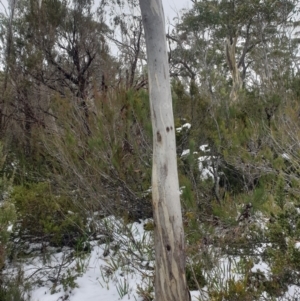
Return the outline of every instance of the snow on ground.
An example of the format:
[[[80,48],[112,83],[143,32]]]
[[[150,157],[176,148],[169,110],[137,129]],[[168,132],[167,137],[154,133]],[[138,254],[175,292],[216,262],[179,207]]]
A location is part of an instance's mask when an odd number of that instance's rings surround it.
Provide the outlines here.
[[[145,232],[143,226],[147,221],[126,226],[133,235],[129,239],[122,231],[123,224],[112,216],[105,219],[105,223],[115,225],[114,238],[122,246],[119,251],[122,258],[116,258],[112,251],[107,255],[107,244],[101,244],[96,240],[91,242],[91,252],[84,258],[78,258],[70,261],[72,250],[66,250],[51,255],[47,261],[41,256],[28,260],[23,264],[24,276],[33,280],[38,284],[34,286],[31,292],[31,301],[109,301],[127,300],[142,301],[142,297],[137,294],[138,287],[144,287],[153,281],[149,277],[153,272],[149,267],[153,266],[153,260],[149,258],[149,249],[153,249],[153,242],[150,232]],[[236,281],[243,278],[239,265],[241,260],[239,256],[232,257],[224,256],[220,256],[211,271],[204,272],[205,278],[210,279],[219,288],[225,288],[230,279]],[[198,157],[199,170],[203,180],[213,177],[213,161],[215,157],[206,154]],[[252,266],[251,272],[262,272],[268,278],[271,268],[261,259]],[[299,287],[291,285],[283,296],[276,300],[296,300],[295,296],[300,296]],[[191,291],[192,300],[209,300],[207,293],[208,288],[204,287],[201,292]],[[201,145],[199,148],[202,153],[210,153],[209,145]],[[262,228],[266,227],[262,214],[257,217],[261,222]],[[186,123],[181,128],[177,128],[178,133],[184,128],[190,129],[190,124]],[[188,155],[191,151],[188,149],[183,151],[182,156]],[[62,278],[64,281],[55,285],[55,279]],[[295,242],[295,248],[300,249],[300,242]],[[125,255],[129,247],[133,255]],[[264,246],[257,250],[260,255],[265,246]],[[144,193],[151,194],[151,187]],[[180,188],[181,194],[185,187]],[[30,248],[37,248],[33,244]],[[211,251],[215,253],[216,249]]]
[[[86,271],[79,277],[76,280],[77,287],[73,289],[69,289],[65,292],[62,285],[57,286],[55,289],[55,293],[51,294],[51,289],[52,283],[49,283],[33,290],[32,295],[32,301],[55,301],[59,300],[82,301],[82,300],[89,301],[103,300],[112,301],[121,300],[121,293],[122,287],[126,288],[125,284],[126,282],[128,291],[127,298],[123,298],[123,300],[131,298],[138,301],[143,300],[135,293],[136,285],[141,279],[139,275],[132,274],[128,275],[124,274],[120,269],[116,271],[114,276],[109,279],[105,279],[104,273],[105,273],[104,267],[108,266],[106,261],[103,257],[103,248],[100,246],[94,246],[90,256],[84,263],[87,264]]]
[[[49,267],[59,266],[69,254],[68,252],[62,252],[52,255],[51,259],[46,265],[41,258],[36,258],[30,263],[24,264],[25,277],[29,277],[35,275],[40,278],[41,285],[34,287],[31,293],[31,300],[34,301],[88,301],[109,301],[128,300],[141,301],[144,299],[136,293],[138,285],[145,286],[142,275],[138,270],[134,270],[128,265],[123,267],[120,263],[116,265],[111,261],[112,257],[104,255],[106,248],[105,244],[99,245],[97,241],[91,242],[92,250],[89,256],[84,259],[77,259],[64,270],[65,275],[71,270],[70,274],[82,269],[82,274],[75,279],[76,287],[71,289],[69,288],[65,289],[62,284],[55,286],[53,278],[55,278],[59,268],[54,269],[51,275],[47,273]],[[143,228],[143,223],[134,223],[131,228],[134,238],[141,240],[145,238],[145,232]],[[193,301],[198,300],[199,292],[192,292]],[[150,271],[141,271],[146,274]],[[52,281],[46,281],[49,277]],[[45,272],[40,273],[41,269]]]
[[[72,251],[66,249],[62,252],[51,255],[50,260],[45,261],[40,257],[36,257],[30,262],[27,261],[23,266],[25,279],[29,278],[41,284],[35,286],[31,293],[31,301],[56,301],[60,300],[79,301],[94,301],[105,300],[109,301],[126,300],[133,300],[140,301],[143,299],[136,294],[137,285],[142,283],[141,273],[137,273],[119,262],[114,262],[113,256],[106,254],[107,248],[106,244],[99,245],[97,241],[91,241],[92,252],[84,258],[78,258],[72,261],[68,260]],[[135,223],[130,228],[133,235],[133,239],[140,241],[145,238],[145,233],[143,229],[143,224]],[[57,285],[55,285],[55,280],[59,276],[65,280]]]
[[[79,258],[70,261],[72,250],[65,248],[63,251],[52,254],[46,261],[41,255],[33,257],[24,263],[23,262],[24,278],[34,280],[35,284],[32,288],[30,295],[32,301],[111,301],[126,300],[143,301],[142,297],[138,295],[137,290],[138,286],[145,287],[149,282],[149,278],[142,276],[153,274],[152,270],[144,270],[141,266],[133,268],[134,264],[129,255],[122,264],[111,252],[109,255],[105,254],[107,247],[106,243],[99,245],[99,241],[91,241],[91,247],[92,251],[86,258]],[[150,232],[145,232],[143,226],[145,222],[132,224],[129,228],[133,235],[132,238],[137,243],[142,242],[145,248],[149,247],[150,242],[152,246],[152,240]],[[191,293],[193,301],[199,300],[199,292],[195,291]],[[55,285],[55,281],[58,277],[58,275],[66,280]],[[113,218],[108,218],[112,221],[118,222]],[[38,247],[36,243],[31,249]],[[13,267],[12,269],[8,273],[14,273]],[[137,250],[132,250],[134,254]],[[145,262],[147,257],[145,254]]]
[[[281,300],[293,301],[297,301],[300,300],[300,290],[298,286],[295,285],[291,285],[288,287],[288,291],[282,296]]]
[[[134,224],[126,226],[132,236],[128,239],[119,228],[115,229],[115,239],[120,239],[126,246],[119,249],[119,252],[114,254],[113,247],[107,254],[107,245],[98,240],[90,242],[92,251],[85,257],[71,257],[72,250],[67,248],[60,252],[54,253],[47,260],[41,255],[33,257],[31,261],[27,259],[23,266],[25,279],[35,280],[35,286],[32,287],[31,296],[31,301],[110,301],[127,300],[142,301],[143,299],[137,292],[138,287],[145,287],[152,283],[153,265],[152,251],[153,247],[152,232],[144,231],[144,226],[149,220]],[[226,289],[229,280],[237,281],[243,279],[243,269],[241,265],[241,257],[218,254],[218,250],[209,247],[208,251],[214,258],[214,266],[211,271],[203,271],[205,278],[211,282],[210,287],[216,289]],[[204,301],[209,300],[207,292],[209,288],[205,287],[200,291],[191,291],[192,301]],[[251,272],[261,271],[268,277],[270,270],[269,266],[261,259],[252,266]],[[277,300],[294,300],[296,294],[300,294],[299,287],[291,285],[285,295]],[[120,228],[120,221],[113,217],[109,217],[105,221]],[[59,278],[64,280],[55,285],[55,279]],[[31,249],[36,249],[38,245],[31,245]],[[13,269],[6,272],[13,273]],[[131,251],[131,256],[128,251],[129,247]]]

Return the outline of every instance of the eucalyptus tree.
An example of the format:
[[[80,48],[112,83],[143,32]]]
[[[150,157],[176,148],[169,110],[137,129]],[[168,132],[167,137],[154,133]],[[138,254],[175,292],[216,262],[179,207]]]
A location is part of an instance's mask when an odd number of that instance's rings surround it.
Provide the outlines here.
[[[250,56],[252,60],[251,68],[256,76],[249,79],[252,87],[259,88],[261,96],[265,96],[276,93],[281,96],[282,99],[287,99],[289,94],[285,92],[290,89],[290,85],[297,72],[297,56],[299,52],[299,42],[297,38],[297,32],[298,28],[297,19],[297,15],[295,15],[286,22],[277,27],[276,33],[275,31],[271,38],[266,39],[264,30],[261,31],[262,43],[255,48],[251,53]],[[258,25],[262,27],[264,25]]]
[[[255,0],[246,2],[242,0],[205,0],[203,1],[195,1],[192,9],[184,13],[181,21],[176,28],[177,32],[171,35],[172,39],[177,42],[177,50],[178,54],[173,53],[173,60],[176,65],[184,68],[190,74],[198,75],[203,70],[210,70],[209,75],[219,71],[226,76],[229,72],[231,80],[231,88],[230,97],[233,102],[238,101],[238,93],[244,86],[247,73],[253,62],[253,58],[251,58],[251,52],[262,45],[267,45],[282,24],[287,23],[297,4],[297,0],[281,0],[259,1]],[[191,57],[191,62],[185,59],[185,57]]]
[[[146,41],[151,114],[153,133],[153,155],[152,178],[152,201],[154,214],[155,258],[155,291],[156,301],[174,300],[185,301],[190,299],[189,291],[187,287],[185,272],[185,251],[184,234],[181,209],[177,166],[175,132],[175,128],[173,114],[168,61],[163,8],[161,0],[140,0],[140,4]]]
[[[8,3],[8,13],[6,12],[1,14],[1,34],[0,34],[4,50],[2,63],[4,67],[4,76],[2,90],[2,94],[0,100],[0,132],[3,133],[4,129],[8,126],[8,117],[5,96],[8,82],[9,74],[9,70],[11,62],[12,47],[13,41],[13,30],[12,30],[17,0],[9,0]]]
[[[107,61],[113,62],[109,54],[109,50],[104,35],[109,29],[103,20],[103,11],[101,7],[95,12],[93,8],[93,0],[76,0],[69,2],[61,0],[46,0],[39,2],[21,0],[18,6],[15,30],[16,39],[15,46],[16,59],[20,62],[22,70],[26,76],[36,83],[40,83],[51,91],[55,91],[64,97],[70,95],[82,113],[82,120],[85,128],[86,134],[90,134],[90,129],[88,123],[90,113],[87,102],[89,92],[92,83],[100,83]]]
[[[125,83],[126,88],[140,89],[146,85],[147,81],[144,72],[145,60],[145,43],[143,31],[142,21],[139,8],[136,0],[126,1],[112,1],[108,4],[106,3],[110,12],[111,19],[110,22],[113,30],[106,36],[111,40],[113,47],[118,49],[118,53],[117,58],[120,63],[120,80]]]

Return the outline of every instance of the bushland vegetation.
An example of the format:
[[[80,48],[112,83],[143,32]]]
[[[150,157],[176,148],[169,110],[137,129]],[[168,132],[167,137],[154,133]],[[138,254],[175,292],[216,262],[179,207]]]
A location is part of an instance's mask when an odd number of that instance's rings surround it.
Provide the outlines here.
[[[2,48],[0,82],[1,87],[0,106],[1,153],[0,160],[0,240],[0,299],[24,300],[27,282],[20,276],[9,280],[4,268],[31,255],[30,243],[38,243],[36,251],[44,254],[53,249],[74,248],[76,257],[89,250],[89,242],[102,235],[108,245],[119,237],[101,220],[112,214],[122,222],[118,229],[128,235],[125,225],[152,217],[151,186],[152,136],[144,43],[140,16],[133,4],[128,15],[118,13],[117,5],[109,4],[114,15],[110,23],[106,18],[107,9],[104,0],[96,11],[90,0],[78,0],[67,3],[60,0],[36,2],[22,0],[1,16],[1,42]],[[299,22],[297,18],[298,1],[247,1],[203,1],[194,3],[192,10],[183,12],[168,36],[173,104],[176,128],[179,179],[186,237],[187,279],[191,289],[204,290],[208,300],[263,300],[280,299],[291,285],[299,287],[300,253],[298,246],[300,230],[300,125]],[[225,271],[224,259],[227,265],[235,263],[237,277],[219,277]],[[268,272],[253,268],[260,262],[267,264]],[[151,297],[150,286],[140,294],[148,301]],[[113,42],[119,47],[117,55],[110,48]],[[151,231],[153,225],[149,219],[144,228]],[[16,291],[11,283],[18,283],[20,290]]]

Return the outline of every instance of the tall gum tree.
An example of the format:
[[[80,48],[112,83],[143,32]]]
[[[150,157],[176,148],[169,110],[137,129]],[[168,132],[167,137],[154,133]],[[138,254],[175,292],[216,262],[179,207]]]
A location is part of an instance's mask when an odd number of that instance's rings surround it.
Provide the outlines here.
[[[181,210],[178,177],[177,166],[175,132],[171,93],[164,18],[163,8],[161,0],[139,0],[145,33],[147,54],[151,115],[153,131],[153,156],[152,179],[152,201],[153,205],[155,229],[154,228],[155,244],[155,261],[156,266],[155,271],[155,301],[185,301],[190,300],[190,296],[186,281],[185,270],[185,255],[184,234]]]
[[[171,64],[176,66],[175,70],[182,75],[188,74],[191,79],[195,78],[200,81],[202,86],[206,85],[206,89],[212,96],[220,84],[214,80],[219,77],[223,78],[230,74],[231,82],[230,100],[234,103],[240,100],[240,92],[247,84],[248,76],[257,75],[270,80],[270,62],[268,58],[274,50],[275,42],[278,35],[291,22],[293,15],[296,18],[298,0],[270,0],[266,1],[252,0],[247,1],[241,0],[203,0],[195,1],[191,10],[185,12],[169,39],[178,45],[171,54]],[[254,63],[259,60],[259,68],[266,68],[266,74],[257,73],[258,68]],[[281,36],[287,35],[284,31]]]

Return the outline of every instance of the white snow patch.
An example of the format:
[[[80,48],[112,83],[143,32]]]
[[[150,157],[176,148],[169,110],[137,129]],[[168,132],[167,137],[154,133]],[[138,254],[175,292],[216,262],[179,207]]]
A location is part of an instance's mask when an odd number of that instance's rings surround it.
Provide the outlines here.
[[[190,154],[190,149],[186,149],[185,151],[184,149],[181,155],[181,157],[185,156]]]
[[[179,190],[180,194],[181,196],[183,192],[186,187],[187,186],[182,186],[182,188],[181,186]]]
[[[280,156],[283,156],[281,157],[287,160],[290,160],[291,159],[289,155],[286,153],[284,153]]]
[[[202,145],[198,148],[203,152],[210,152],[210,149],[208,144],[203,144],[205,145]]]
[[[268,264],[262,261],[258,262],[260,263],[254,264],[254,265],[251,270],[252,272],[256,272],[260,271],[264,273],[266,277],[268,274],[269,276],[270,269]]]
[[[214,171],[212,165],[212,158],[214,158],[215,157],[207,156],[202,156],[198,158],[198,164],[199,170],[201,174],[201,179],[204,180],[211,178],[214,179]]]
[[[12,232],[13,228],[13,224],[10,223],[7,228],[7,232]]]
[[[300,287],[295,285],[290,285],[288,288],[287,292],[278,300],[292,300],[296,301],[299,300],[300,296]]]
[[[176,130],[178,133],[182,131],[184,128],[189,129],[191,128],[191,124],[190,123],[186,123],[184,124],[180,127],[176,128]]]
[[[150,186],[150,188],[145,191],[144,190],[143,196],[145,197],[149,195],[151,192],[152,194],[152,186]]]

